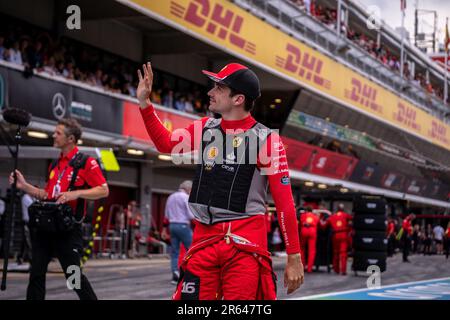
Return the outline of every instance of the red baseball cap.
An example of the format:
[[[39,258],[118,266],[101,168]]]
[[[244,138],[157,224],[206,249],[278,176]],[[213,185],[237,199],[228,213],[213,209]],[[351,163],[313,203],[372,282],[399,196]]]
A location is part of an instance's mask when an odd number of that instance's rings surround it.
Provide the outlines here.
[[[253,100],[257,99],[260,95],[260,85],[259,80],[255,73],[247,67],[241,64],[237,63],[230,63],[225,66],[217,73],[209,72],[211,71],[202,70],[202,73],[209,77],[212,81],[223,84],[243,94],[249,98]]]

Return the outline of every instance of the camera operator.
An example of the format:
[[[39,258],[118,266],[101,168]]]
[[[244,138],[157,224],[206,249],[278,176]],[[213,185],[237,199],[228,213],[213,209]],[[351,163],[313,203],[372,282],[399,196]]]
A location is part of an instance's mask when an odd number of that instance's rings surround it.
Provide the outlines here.
[[[63,119],[58,122],[53,135],[54,146],[62,151],[58,159],[49,166],[47,184],[45,189],[37,188],[26,182],[24,177],[17,169],[17,188],[40,200],[52,201],[59,205],[69,207],[69,218],[74,221],[73,226],[63,231],[58,229],[55,233],[41,228],[38,223],[32,230],[32,258],[29,282],[27,290],[27,300],[45,300],[45,281],[48,264],[53,256],[57,257],[67,278],[71,277],[73,266],[79,267],[80,273],[79,286],[75,285],[73,289],[81,300],[96,300],[97,298],[86,276],[81,272],[82,238],[81,222],[85,215],[85,200],[94,200],[107,197],[109,193],[108,186],[97,161],[93,158],[80,153],[76,145],[82,134],[80,123],[73,119]],[[11,184],[15,181],[12,172],[9,179]],[[33,220],[30,212],[30,222]]]

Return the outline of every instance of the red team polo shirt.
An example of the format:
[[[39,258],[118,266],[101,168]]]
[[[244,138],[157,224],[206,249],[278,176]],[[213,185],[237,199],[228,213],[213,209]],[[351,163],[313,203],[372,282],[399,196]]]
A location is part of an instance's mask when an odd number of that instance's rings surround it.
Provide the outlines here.
[[[77,147],[76,147],[64,157],[61,153],[56,166],[52,170],[50,165],[48,170],[49,174],[47,184],[45,188],[48,200],[56,200],[53,194],[54,189],[60,175],[61,175],[61,180],[60,182],[61,192],[67,192],[69,185],[72,178],[73,168],[68,165],[72,159],[79,151]],[[88,185],[91,188],[103,185],[106,181],[97,162],[93,157],[89,157],[84,168],[80,168],[75,183],[75,187],[80,187],[84,185]],[[77,203],[77,199],[68,203],[75,212]]]
[[[393,223],[392,221],[388,223],[387,231],[387,235],[389,236],[395,232],[395,226],[394,221]]]
[[[407,218],[403,220],[402,227],[404,231],[408,233],[408,235],[412,235],[413,232],[411,222],[408,218]]]
[[[342,211],[339,211],[335,214],[330,216],[328,220],[327,221],[328,223],[331,227],[334,232],[340,232],[349,231],[349,221],[352,220],[352,216],[349,214]]]

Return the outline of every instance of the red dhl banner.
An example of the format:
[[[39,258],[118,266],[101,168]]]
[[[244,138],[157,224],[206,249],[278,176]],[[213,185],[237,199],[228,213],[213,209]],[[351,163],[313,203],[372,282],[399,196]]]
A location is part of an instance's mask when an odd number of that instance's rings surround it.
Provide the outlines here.
[[[124,101],[123,106],[123,119],[122,134],[126,136],[144,140],[144,141],[148,141],[149,144],[153,145],[145,127],[144,122],[140,113],[139,106],[136,104],[128,101]],[[158,116],[167,129],[171,131],[181,128],[185,128],[194,121],[193,119],[159,109],[157,109]]]
[[[346,155],[340,154],[304,143],[296,140],[285,137],[281,137],[286,148],[289,167],[292,170],[298,170],[322,176],[345,180],[348,180],[356,166],[359,160]]]
[[[315,90],[321,94],[335,98],[346,105],[445,148],[450,150],[450,126],[435,118],[421,109],[401,98],[389,90],[362,76],[358,73],[288,35],[256,17],[229,1],[223,0],[129,0],[163,22],[169,20],[181,30],[189,32],[199,38],[226,51],[236,53],[242,58],[254,63],[260,63],[277,72],[281,72],[301,85]]]

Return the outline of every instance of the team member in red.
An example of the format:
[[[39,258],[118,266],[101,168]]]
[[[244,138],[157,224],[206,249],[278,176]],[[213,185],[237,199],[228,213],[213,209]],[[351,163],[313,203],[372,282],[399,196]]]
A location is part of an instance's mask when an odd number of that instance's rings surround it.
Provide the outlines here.
[[[413,214],[409,214],[403,221],[402,226],[403,232],[402,236],[403,244],[403,262],[410,262],[408,258],[410,250],[411,244],[411,237],[413,233],[413,229],[412,226],[411,221],[415,219],[415,215]]]
[[[352,220],[352,216],[344,211],[343,205],[339,205],[339,210],[335,214],[331,215],[327,221],[326,225],[330,226],[332,231],[333,258],[333,268],[335,272],[339,274],[346,275],[347,267],[348,236],[349,230],[349,226]]]
[[[59,203],[68,203],[72,208],[77,220],[85,214],[85,199],[92,200],[108,197],[109,190],[97,161],[91,157],[85,157],[85,162],[74,178],[74,191],[68,191],[74,171],[73,161],[83,157],[76,146],[81,136],[81,127],[75,119],[63,119],[58,122],[53,135],[54,146],[60,149],[61,153],[58,161],[50,166],[48,180],[44,190],[27,183],[23,175],[17,170],[17,187],[37,199],[55,201]],[[43,300],[45,296],[45,281],[48,264],[55,254],[58,259],[67,278],[74,272],[69,270],[69,266],[80,266],[80,260],[82,252],[82,232],[80,223],[76,223],[70,231],[59,233],[50,233],[40,230],[32,230],[32,260],[27,295],[27,300]],[[80,287],[74,289],[81,300],[96,300],[97,298],[86,276],[81,274]],[[13,176],[11,172],[10,183],[13,183]]]
[[[198,149],[200,159],[189,200],[189,205],[195,217],[195,226],[192,245],[186,254],[181,268],[180,281],[172,298],[177,299],[276,299],[276,290],[270,256],[267,250],[266,224],[264,215],[267,184],[270,188],[276,207],[281,230],[286,244],[287,260],[284,278],[288,293],[295,291],[303,282],[303,266],[301,262],[297,224],[284,146],[277,135],[255,120],[250,113],[256,99],[260,96],[259,81],[253,71],[238,63],[227,64],[218,74],[202,71],[216,83],[208,93],[210,100],[209,110],[221,115],[221,119],[206,118],[196,121],[184,130],[178,130],[171,133],[163,126],[149,100],[153,77],[150,63],[143,66],[144,76],[138,71],[140,81],[137,92],[143,119],[150,137],[160,152],[176,154]]]
[[[308,247],[308,254],[307,271],[308,273],[312,272],[312,268],[315,260],[316,252],[317,228],[319,220],[318,216],[312,212],[312,207],[307,207],[305,213],[300,214],[300,221],[299,225],[300,229],[300,238],[301,248],[302,262],[305,266],[305,260],[306,244]]]
[[[392,257],[394,253],[394,247],[396,234],[395,236],[395,224],[392,218],[390,216],[388,219],[388,223],[387,227],[386,236],[388,240],[387,253],[388,257]]]

